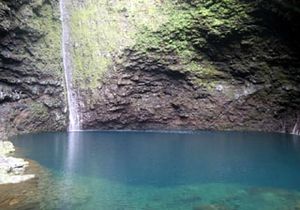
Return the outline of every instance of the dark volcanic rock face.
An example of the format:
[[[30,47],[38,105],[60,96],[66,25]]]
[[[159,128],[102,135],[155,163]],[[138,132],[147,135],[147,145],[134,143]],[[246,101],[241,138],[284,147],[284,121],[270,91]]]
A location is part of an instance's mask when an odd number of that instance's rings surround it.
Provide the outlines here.
[[[299,91],[285,87],[265,86],[264,84],[256,85],[249,83],[236,82],[228,83],[221,80],[219,84],[213,89],[208,90],[193,84],[192,79],[193,75],[181,73],[174,71],[156,63],[152,63],[150,58],[143,58],[145,59],[142,65],[134,62],[127,66],[120,66],[120,70],[114,72],[107,76],[102,87],[98,90],[100,95],[82,99],[88,103],[81,107],[89,107],[83,112],[84,120],[84,128],[105,129],[221,129],[283,131],[289,132],[295,123],[296,115],[293,109],[299,107]],[[97,101],[91,101],[91,98],[97,98]],[[137,55],[131,55],[129,57],[136,58]],[[141,56],[138,60],[142,60]]]
[[[16,0],[5,0],[0,2],[0,139],[10,135],[21,133],[64,129],[66,124],[64,97],[63,76],[61,64],[60,47],[60,26],[58,1]]]
[[[81,101],[82,121],[84,128],[105,129],[220,129],[274,131],[279,132],[290,132],[294,129],[300,114],[300,44],[299,40],[300,34],[299,19],[300,15],[298,3],[293,1],[286,2],[276,1],[267,4],[263,1],[200,1],[195,0],[182,3],[188,12],[197,8],[191,15],[184,19],[187,23],[178,28],[167,25],[162,29],[150,35],[151,39],[146,36],[135,47],[128,49],[120,56],[115,58],[115,64],[107,74],[101,86],[96,90],[82,90]],[[177,52],[187,52],[185,56]]]

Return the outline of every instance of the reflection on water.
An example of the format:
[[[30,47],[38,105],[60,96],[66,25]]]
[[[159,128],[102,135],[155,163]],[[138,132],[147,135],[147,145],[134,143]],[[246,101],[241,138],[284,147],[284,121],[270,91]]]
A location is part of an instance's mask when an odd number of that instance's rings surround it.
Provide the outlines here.
[[[14,143],[23,149],[24,153],[27,157],[38,161],[51,172],[47,179],[41,178],[37,192],[44,195],[39,198],[37,209],[86,209],[114,210],[125,209],[155,209],[160,210],[167,209],[178,210],[182,209],[201,210],[231,210],[235,209],[246,210],[256,209],[285,210],[296,210],[300,208],[300,162],[299,137],[282,134],[246,133],[232,132],[169,133],[126,132],[74,132],[70,133],[47,133],[36,135],[28,135],[17,137]]]
[[[62,159],[65,160],[65,164],[64,168],[66,176],[67,175],[71,175],[75,173],[76,166],[76,162],[80,161],[75,159],[78,157],[80,157],[79,156],[80,150],[82,141],[80,141],[80,132],[68,132],[67,135],[67,142],[68,148],[66,152],[67,152],[67,154],[65,158]]]

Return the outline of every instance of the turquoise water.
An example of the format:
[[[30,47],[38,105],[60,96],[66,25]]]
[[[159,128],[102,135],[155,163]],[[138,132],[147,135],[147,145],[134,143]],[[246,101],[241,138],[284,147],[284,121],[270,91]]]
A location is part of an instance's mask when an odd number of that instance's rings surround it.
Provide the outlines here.
[[[198,132],[194,133],[184,132],[180,133],[148,132],[96,132],[46,133],[19,136],[14,139],[14,144],[21,149],[23,156],[37,161],[51,172],[51,184],[40,186],[41,196],[38,209],[85,210],[182,210],[249,210],[253,209],[288,210],[295,210],[300,209],[300,137],[283,134],[272,134],[249,132]]]

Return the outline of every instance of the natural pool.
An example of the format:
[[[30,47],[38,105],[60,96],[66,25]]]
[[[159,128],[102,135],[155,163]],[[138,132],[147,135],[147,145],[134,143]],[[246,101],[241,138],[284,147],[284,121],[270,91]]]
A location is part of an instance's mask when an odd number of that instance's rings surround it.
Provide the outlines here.
[[[16,137],[13,142],[20,150],[19,155],[37,161],[50,172],[46,182],[42,180],[36,184],[39,191],[39,198],[28,199],[29,209],[92,210],[213,210],[251,210],[256,209],[277,210],[300,210],[300,137],[284,134],[273,134],[249,132],[122,132],[95,132],[51,133],[32,134]]]

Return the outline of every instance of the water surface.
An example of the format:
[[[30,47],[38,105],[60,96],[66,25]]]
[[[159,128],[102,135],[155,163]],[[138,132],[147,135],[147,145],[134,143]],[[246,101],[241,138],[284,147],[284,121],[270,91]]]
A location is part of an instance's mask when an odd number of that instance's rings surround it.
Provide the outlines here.
[[[146,210],[155,209],[159,210],[168,209],[172,210],[235,209],[247,210],[254,209],[268,209],[273,210],[296,209],[300,207],[300,137],[283,134],[272,134],[249,132],[198,132],[194,133],[184,132],[180,133],[154,132],[75,132],[71,133],[47,133],[24,135],[15,138],[14,144],[21,149],[21,155],[37,161],[52,173],[50,186],[40,187],[41,193],[51,191],[49,195],[43,197],[38,203],[40,209],[50,209],[119,210]]]

